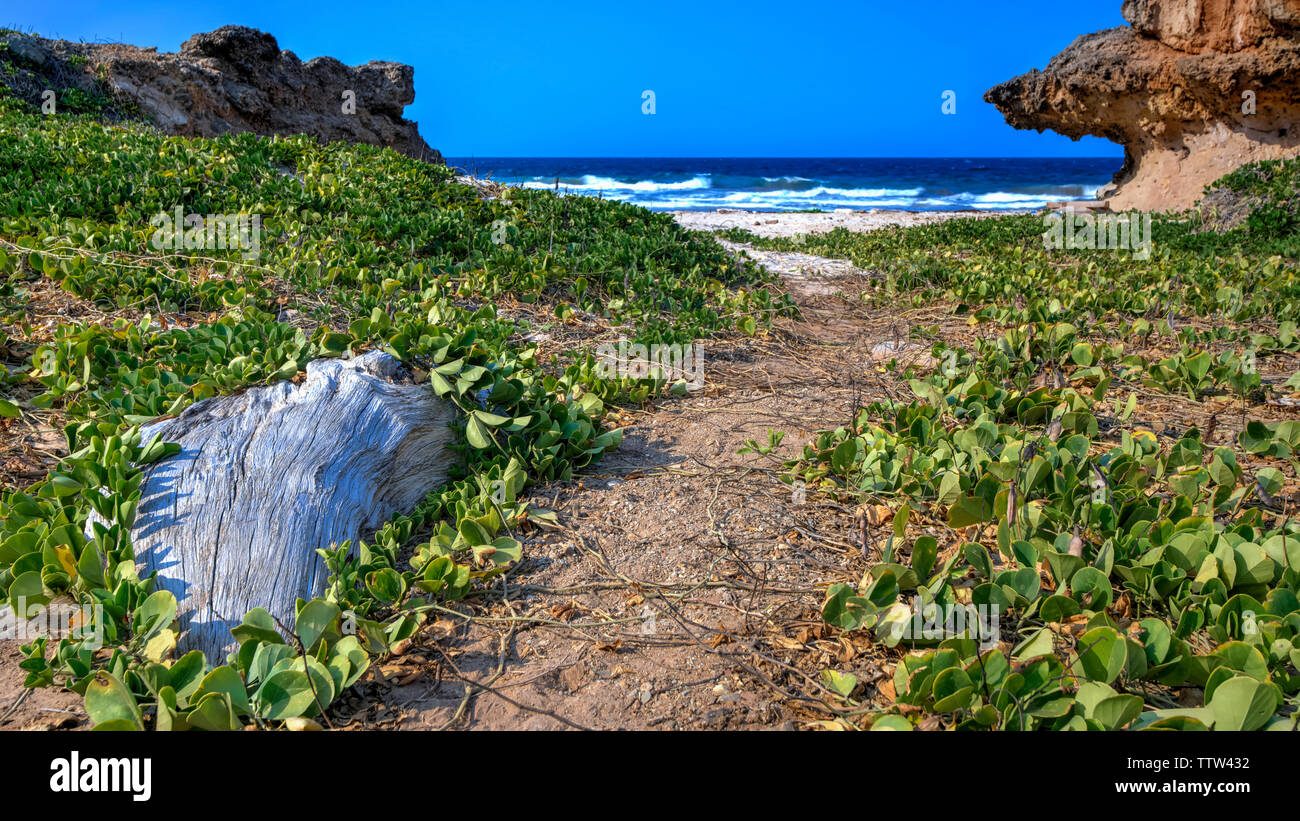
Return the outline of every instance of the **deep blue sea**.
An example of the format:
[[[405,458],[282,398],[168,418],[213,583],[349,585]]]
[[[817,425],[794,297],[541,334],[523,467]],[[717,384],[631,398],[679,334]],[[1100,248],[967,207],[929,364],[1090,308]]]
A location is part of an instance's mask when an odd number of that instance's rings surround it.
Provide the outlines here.
[[[481,177],[530,188],[558,188],[562,192],[625,200],[656,210],[707,210],[727,208],[773,211],[812,209],[887,209],[930,210],[1035,208],[1052,201],[1092,198],[1122,165],[1122,158],[717,158],[450,158],[448,164]]]

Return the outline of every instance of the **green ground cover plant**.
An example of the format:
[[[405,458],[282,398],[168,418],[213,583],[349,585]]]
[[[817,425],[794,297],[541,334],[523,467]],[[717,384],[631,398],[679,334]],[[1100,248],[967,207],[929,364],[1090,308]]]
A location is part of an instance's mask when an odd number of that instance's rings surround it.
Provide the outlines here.
[[[933,367],[890,365],[909,398],[869,402],[841,427],[822,431],[783,467],[785,480],[833,499],[879,510],[886,523],[861,582],[830,586],[822,609],[825,622],[845,631],[867,631],[890,650],[892,695],[884,703],[849,671],[825,670],[822,683],[844,700],[839,726],[906,730],[930,719],[954,729],[1295,729],[1300,695],[1300,529],[1292,517],[1300,424],[1284,402],[1298,383],[1278,367],[1295,361],[1299,237],[1276,213],[1290,207],[1297,164],[1249,166],[1218,183],[1261,192],[1265,216],[1227,234],[1197,234],[1183,214],[1155,219],[1153,254],[1145,261],[1124,252],[1045,249],[1042,216],[1024,215],[855,234],[840,230],[790,241],[730,231],[729,238],[765,248],[844,257],[877,276],[861,298],[872,304],[899,301],[967,321],[968,342],[947,341],[935,326],[912,326],[912,340],[928,347]],[[1235,418],[1237,432],[1210,444],[1219,416]]]
[[[755,333],[795,307],[768,291],[760,269],[732,261],[710,237],[682,230],[669,217],[620,203],[511,190],[489,200],[442,168],[376,148],[244,135],[190,141],[77,116],[39,116],[0,96],[0,268],[0,314],[5,330],[0,412],[8,421],[58,420],[67,451],[40,482],[7,485],[0,496],[0,590],[9,603],[67,600],[102,612],[103,650],[84,639],[37,640],[24,647],[28,687],[62,685],[84,694],[86,711],[99,729],[230,729],[327,723],[329,704],[395,644],[413,635],[431,612],[485,587],[521,556],[518,529],[549,514],[518,501],[528,483],[567,478],[619,444],[621,432],[602,423],[610,404],[643,400],[666,386],[662,377],[604,380],[585,349],[560,350],[545,358],[527,337],[528,323],[499,306],[543,306],[560,321],[579,311],[639,342],[688,342],[718,334]],[[282,625],[255,609],[234,632],[239,648],[227,660],[177,653],[176,600],[137,573],[130,535],[140,497],[141,467],[174,454],[176,445],[140,439],[140,425],[209,397],[297,376],[310,360],[374,349],[387,351],[427,377],[434,393],[458,405],[458,465],[450,481],[365,541],[321,550],[331,575],[325,595],[299,604],[294,625]],[[187,215],[258,215],[261,248],[184,248],[156,241],[157,218],[179,209]],[[96,316],[94,321],[36,322],[53,290]]]

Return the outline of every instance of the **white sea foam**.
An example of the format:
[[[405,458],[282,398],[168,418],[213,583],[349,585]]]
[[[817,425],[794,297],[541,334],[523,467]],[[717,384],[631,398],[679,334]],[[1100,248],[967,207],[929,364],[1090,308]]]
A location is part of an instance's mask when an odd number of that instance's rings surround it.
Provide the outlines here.
[[[574,191],[599,191],[616,192],[620,191],[647,192],[707,189],[712,184],[708,175],[700,175],[687,180],[671,182],[660,182],[645,180],[629,182],[593,175],[584,175],[578,183],[559,182],[559,188]],[[547,189],[557,186],[554,178],[550,181],[535,179],[523,183],[522,188]]]
[[[822,185],[801,190],[795,188],[743,189],[714,188],[711,174],[702,174],[686,179],[670,181],[640,180],[631,181],[589,174],[580,177],[560,178],[559,191],[571,195],[601,195],[609,199],[624,200],[655,210],[707,210],[729,208],[761,211],[902,209],[945,210],[976,209],[980,210],[1031,209],[1065,199],[1092,198],[1098,186],[1047,184],[1017,191],[930,193],[923,188],[842,188]],[[518,184],[528,189],[552,189],[556,181],[535,177]],[[766,182],[812,182],[807,177],[761,177]]]

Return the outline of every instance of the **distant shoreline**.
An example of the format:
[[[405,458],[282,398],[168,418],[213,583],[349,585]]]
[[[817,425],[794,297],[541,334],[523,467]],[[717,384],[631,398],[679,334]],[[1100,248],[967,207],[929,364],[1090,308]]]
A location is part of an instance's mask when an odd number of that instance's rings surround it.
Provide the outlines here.
[[[681,226],[695,230],[713,231],[739,228],[764,237],[786,237],[812,233],[824,233],[840,227],[853,232],[870,231],[896,224],[907,226],[931,224],[955,218],[986,218],[1018,214],[1038,213],[1041,209],[972,209],[939,211],[931,210],[875,209],[860,211],[839,211],[817,212],[787,211],[783,212],[746,210],[719,209],[710,211],[668,211]]]

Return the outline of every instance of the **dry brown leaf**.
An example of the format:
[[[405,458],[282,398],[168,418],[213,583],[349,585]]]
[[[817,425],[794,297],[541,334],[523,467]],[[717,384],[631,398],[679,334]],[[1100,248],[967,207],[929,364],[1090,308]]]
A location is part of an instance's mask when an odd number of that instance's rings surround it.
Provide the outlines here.
[[[846,639],[842,637],[839,640],[841,648],[838,658],[841,664],[846,664],[852,660],[857,654],[856,648]]]
[[[887,505],[870,505],[861,509],[861,514],[869,525],[875,527],[890,521],[892,518],[892,511]]]
[[[898,694],[894,690],[892,678],[888,678],[876,685],[876,690],[884,700],[891,704],[898,699]]]
[[[439,618],[427,626],[428,630],[441,634],[438,638],[447,638],[451,636],[456,632],[458,625],[452,619],[447,619]]]
[[[807,644],[811,642],[815,639],[821,639],[825,634],[825,624],[820,622],[816,624],[802,628],[797,635],[797,639],[803,644]]]
[[[559,682],[570,692],[575,692],[581,687],[586,673],[586,669],[584,664],[579,663],[562,671],[559,675]]]
[[[1128,593],[1123,592],[1111,609],[1117,617],[1127,619],[1132,615],[1132,601]]]

